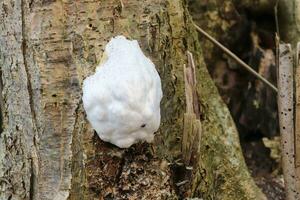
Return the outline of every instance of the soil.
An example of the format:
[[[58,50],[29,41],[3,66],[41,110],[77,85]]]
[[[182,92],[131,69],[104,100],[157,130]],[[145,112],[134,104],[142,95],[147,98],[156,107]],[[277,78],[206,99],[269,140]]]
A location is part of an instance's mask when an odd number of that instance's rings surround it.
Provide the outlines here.
[[[283,176],[282,176],[280,164],[275,162],[270,156],[270,149],[266,148],[263,143],[261,139],[253,141],[243,141],[241,142],[244,155],[246,162],[251,173],[256,183],[261,189],[265,194],[269,200],[285,200],[284,187]]]

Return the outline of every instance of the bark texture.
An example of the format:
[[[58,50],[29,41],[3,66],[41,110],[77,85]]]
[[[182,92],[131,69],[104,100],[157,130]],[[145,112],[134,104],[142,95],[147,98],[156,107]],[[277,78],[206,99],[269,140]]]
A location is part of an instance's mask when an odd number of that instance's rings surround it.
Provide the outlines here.
[[[300,59],[299,61],[300,55],[300,43],[299,41],[297,45],[296,60],[296,65],[294,81],[295,81],[295,106],[294,111],[295,109],[295,116],[294,114],[295,120],[295,139],[294,137],[295,145],[295,160],[297,184],[297,191],[300,191],[300,166]]]
[[[300,8],[299,10],[300,5],[300,1],[298,0],[290,0],[292,1],[286,0],[280,0],[282,1],[278,1],[278,11],[279,25],[280,39],[287,43],[291,44],[294,50],[297,46],[298,41],[299,43],[300,25]]]
[[[280,0],[278,6],[278,12],[279,10],[278,17],[279,25],[280,39],[286,43],[289,43],[292,47],[292,48],[296,55],[294,67],[294,76],[295,84],[294,82],[295,92],[295,116],[294,114],[295,120],[295,154],[296,180],[297,184],[296,189],[297,195],[299,195],[300,189],[300,165],[299,167],[300,159],[300,147],[299,114],[299,75],[300,77],[299,70],[299,47],[298,43],[300,42],[300,9],[299,11],[300,1],[298,0],[290,0],[292,1],[284,0]]]
[[[242,156],[236,129],[228,110],[222,101],[207,71],[202,55],[197,35],[191,24],[190,17],[182,0],[166,0],[72,1],[47,1],[5,0],[0,3],[0,52],[0,63],[2,71],[2,99],[3,131],[0,136],[0,199],[41,199],[45,200],[82,199],[127,199],[180,199],[189,196],[201,196],[205,199],[264,199],[264,195],[259,191],[250,177]],[[138,40],[144,51],[154,61],[161,76],[164,96],[161,107],[162,120],[161,127],[152,148],[145,144],[139,144],[127,149],[122,150],[100,141],[86,120],[81,101],[81,86],[83,79],[93,72],[101,58],[105,44],[114,36],[120,34]],[[197,83],[194,87],[199,99],[200,111],[196,110],[199,120],[194,120],[198,125],[201,120],[202,131],[201,146],[197,135],[200,131],[191,131],[192,136],[184,139],[193,150],[193,154],[188,156],[182,154],[185,108],[186,104],[184,66],[188,64],[188,59],[186,54],[188,50],[194,55]]]
[[[293,78],[293,58],[292,53],[291,46],[287,44],[279,45],[279,53],[278,57],[279,61],[278,76],[278,101],[279,117],[281,138],[282,160],[282,165],[285,183],[286,196],[288,200],[299,199],[299,193],[297,193],[296,184],[295,159],[295,153],[294,126],[294,104],[293,100],[294,95]]]
[[[34,188],[36,187],[37,159],[36,137],[35,116],[32,104],[33,100],[32,93],[33,88],[30,82],[29,69],[32,65],[28,64],[25,39],[24,20],[23,5],[22,1],[1,1],[0,22],[1,20],[0,31],[1,35],[0,40],[0,63],[2,75],[1,79],[2,85],[1,89],[2,95],[1,97],[2,125],[3,130],[0,135],[0,199],[30,199],[34,194]]]

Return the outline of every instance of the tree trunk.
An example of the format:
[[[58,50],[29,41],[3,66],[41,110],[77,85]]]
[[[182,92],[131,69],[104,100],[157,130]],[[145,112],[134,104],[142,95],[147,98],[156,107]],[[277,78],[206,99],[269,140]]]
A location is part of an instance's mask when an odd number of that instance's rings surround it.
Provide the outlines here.
[[[236,129],[228,110],[222,101],[206,69],[199,43],[183,0],[172,0],[66,1],[20,1],[4,0],[0,5],[0,63],[2,74],[2,124],[3,130],[0,136],[0,199],[41,199],[45,200],[80,199],[179,199],[189,196],[201,196],[205,199],[265,199],[264,195],[259,191],[250,177],[242,156]],[[139,144],[127,149],[119,149],[100,140],[86,120],[81,100],[81,87],[83,79],[93,73],[102,55],[105,45],[112,36],[121,35],[138,40],[143,50],[156,65],[161,77],[164,96],[161,105],[162,123],[152,148],[146,144]],[[197,80],[194,91],[199,100],[200,112],[196,110],[190,115],[193,121],[187,121],[185,110],[186,104],[184,66],[188,66],[187,50],[193,53]],[[198,131],[184,129],[189,122],[191,127],[198,127],[201,120],[201,139]],[[182,151],[183,146],[191,151]]]
[[[279,27],[280,39],[287,43],[290,43],[294,50],[297,46],[297,42],[299,42],[300,26],[300,13],[299,9],[300,5],[300,1],[298,0],[280,0],[282,1],[278,1],[278,16],[279,20],[278,21]]]
[[[295,111],[294,116],[295,127],[295,132],[290,134],[294,134],[295,138],[294,137],[295,145],[294,157],[296,176],[296,193],[294,192],[297,195],[299,195],[300,189],[300,122],[299,124],[300,116],[300,104],[299,97],[300,92],[299,81],[300,77],[299,52],[299,48],[300,36],[299,38],[300,30],[300,13],[299,9],[300,5],[300,0],[290,0],[292,1],[285,0],[281,0],[278,4],[278,14],[279,28],[280,38],[283,42],[288,43],[291,45],[294,52],[293,53],[295,56],[294,63],[294,90],[295,88],[294,95],[294,107]],[[294,186],[287,185],[286,190]]]

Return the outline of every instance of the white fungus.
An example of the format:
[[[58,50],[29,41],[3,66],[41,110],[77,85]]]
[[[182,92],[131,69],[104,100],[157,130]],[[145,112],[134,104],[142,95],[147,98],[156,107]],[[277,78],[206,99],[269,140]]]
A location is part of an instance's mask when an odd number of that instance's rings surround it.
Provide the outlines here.
[[[104,141],[109,142],[121,148],[128,148],[133,144],[142,141],[152,142],[154,138],[154,132],[156,132],[160,124],[160,102],[162,97],[161,82],[160,78],[151,60],[145,56],[136,40],[128,40],[123,36],[116,36],[106,45],[105,50],[106,60],[98,66],[95,73],[84,80],[83,85],[83,103],[87,116],[88,120],[99,136]]]

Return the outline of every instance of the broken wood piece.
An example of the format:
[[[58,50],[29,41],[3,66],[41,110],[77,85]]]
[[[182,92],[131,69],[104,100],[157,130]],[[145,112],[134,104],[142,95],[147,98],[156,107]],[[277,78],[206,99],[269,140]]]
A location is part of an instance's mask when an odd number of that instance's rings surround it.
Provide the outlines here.
[[[193,112],[195,113],[197,119],[201,118],[200,117],[200,109],[198,95],[196,87],[197,82],[196,73],[196,69],[195,64],[192,53],[188,51],[187,50],[188,64],[188,68],[186,68],[185,75],[185,86],[191,90],[191,96],[192,102],[189,102],[193,108]]]
[[[190,165],[192,160],[194,161],[198,158],[194,158],[193,155],[198,155],[198,151],[200,150],[201,126],[200,117],[200,109],[198,99],[198,95],[196,87],[197,80],[196,75],[196,71],[192,53],[188,51],[187,54],[188,62],[188,66],[184,65],[184,75],[185,85],[186,107],[186,112],[184,115],[184,127],[182,139],[182,153],[185,165]]]
[[[184,116],[184,126],[182,140],[182,151],[183,159],[186,165],[189,165],[189,163],[191,156],[191,146],[193,146],[189,143],[194,140],[191,139],[191,136],[193,139],[193,124],[196,118],[194,113],[185,113]]]

